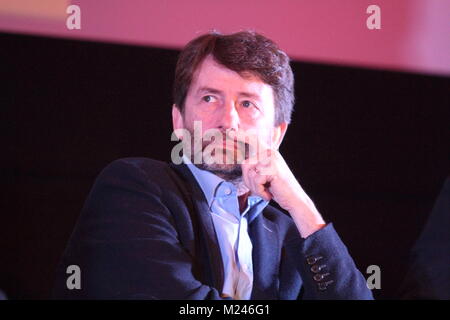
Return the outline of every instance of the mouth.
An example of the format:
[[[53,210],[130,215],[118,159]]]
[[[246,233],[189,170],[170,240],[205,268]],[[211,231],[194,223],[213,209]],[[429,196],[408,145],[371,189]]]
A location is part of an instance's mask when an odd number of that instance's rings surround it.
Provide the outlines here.
[[[221,143],[211,145],[215,148],[219,150],[223,150],[224,152],[229,151],[231,151],[245,153],[245,150],[249,147],[244,143],[240,141],[232,140],[226,140]]]
[[[227,139],[217,143],[213,142],[205,145],[203,149],[204,157],[217,164],[240,164],[246,157],[246,144],[235,140],[231,140]]]

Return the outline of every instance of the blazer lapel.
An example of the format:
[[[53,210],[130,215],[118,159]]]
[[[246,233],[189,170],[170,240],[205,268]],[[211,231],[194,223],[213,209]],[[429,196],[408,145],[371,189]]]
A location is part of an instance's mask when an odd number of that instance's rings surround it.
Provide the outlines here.
[[[263,212],[249,225],[249,232],[253,247],[253,251],[252,255],[253,261],[253,272],[254,276],[253,283],[253,289],[251,299],[253,300],[278,299],[279,279],[278,275],[280,256],[281,253],[277,226],[272,222],[263,217]]]
[[[185,192],[192,202],[193,210],[192,214],[197,214],[200,223],[199,226],[201,229],[197,236],[200,237],[200,246],[206,241],[206,261],[203,263],[210,263],[211,267],[211,275],[214,287],[220,292],[222,292],[224,281],[224,270],[219,244],[210,212],[208,206],[207,201],[200,187],[188,167],[184,164],[175,165],[171,163],[170,166],[183,177],[185,185]]]
[[[279,282],[278,274],[280,257],[281,252],[279,240],[278,229],[274,223],[264,217],[262,212],[249,224],[249,233],[253,247],[252,253],[254,278],[251,299],[261,300],[278,298]],[[224,269],[219,244],[210,212],[206,200],[202,191],[195,178],[185,164],[176,165],[171,163],[170,166],[181,176],[184,181],[186,195],[192,202],[192,206],[193,214],[197,214],[200,222],[199,227],[202,229],[198,236],[203,238],[206,243],[207,255],[205,263],[209,263],[211,267],[211,275],[214,286],[220,293],[222,291],[224,282]],[[204,272],[208,272],[207,268]]]

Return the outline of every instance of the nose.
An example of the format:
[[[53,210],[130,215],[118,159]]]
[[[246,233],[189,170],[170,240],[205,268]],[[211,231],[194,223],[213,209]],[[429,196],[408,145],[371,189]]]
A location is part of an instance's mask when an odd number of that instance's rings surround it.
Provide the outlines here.
[[[222,109],[219,120],[219,128],[224,130],[231,129],[237,130],[239,126],[240,119],[239,118],[239,114],[235,106],[234,102],[230,100],[225,102]]]

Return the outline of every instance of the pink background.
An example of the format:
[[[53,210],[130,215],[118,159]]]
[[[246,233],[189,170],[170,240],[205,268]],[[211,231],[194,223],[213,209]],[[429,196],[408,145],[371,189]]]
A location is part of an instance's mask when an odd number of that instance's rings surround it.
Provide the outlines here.
[[[0,30],[10,32],[143,45],[167,48],[180,48],[188,41],[197,35],[215,29],[227,33],[249,28],[257,31],[273,39],[294,59],[348,65],[446,75],[450,75],[450,0],[297,0],[115,0],[0,0]],[[81,30],[67,30],[66,25],[66,7],[74,3],[81,7]],[[381,7],[381,30],[370,30],[366,28],[367,8],[371,3]]]

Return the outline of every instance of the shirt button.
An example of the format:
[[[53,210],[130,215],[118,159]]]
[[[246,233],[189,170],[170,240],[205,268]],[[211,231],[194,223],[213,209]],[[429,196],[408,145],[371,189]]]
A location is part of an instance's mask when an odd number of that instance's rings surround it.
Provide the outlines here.
[[[233,192],[232,191],[231,189],[227,187],[227,188],[224,189],[224,193],[227,195],[229,195]]]

